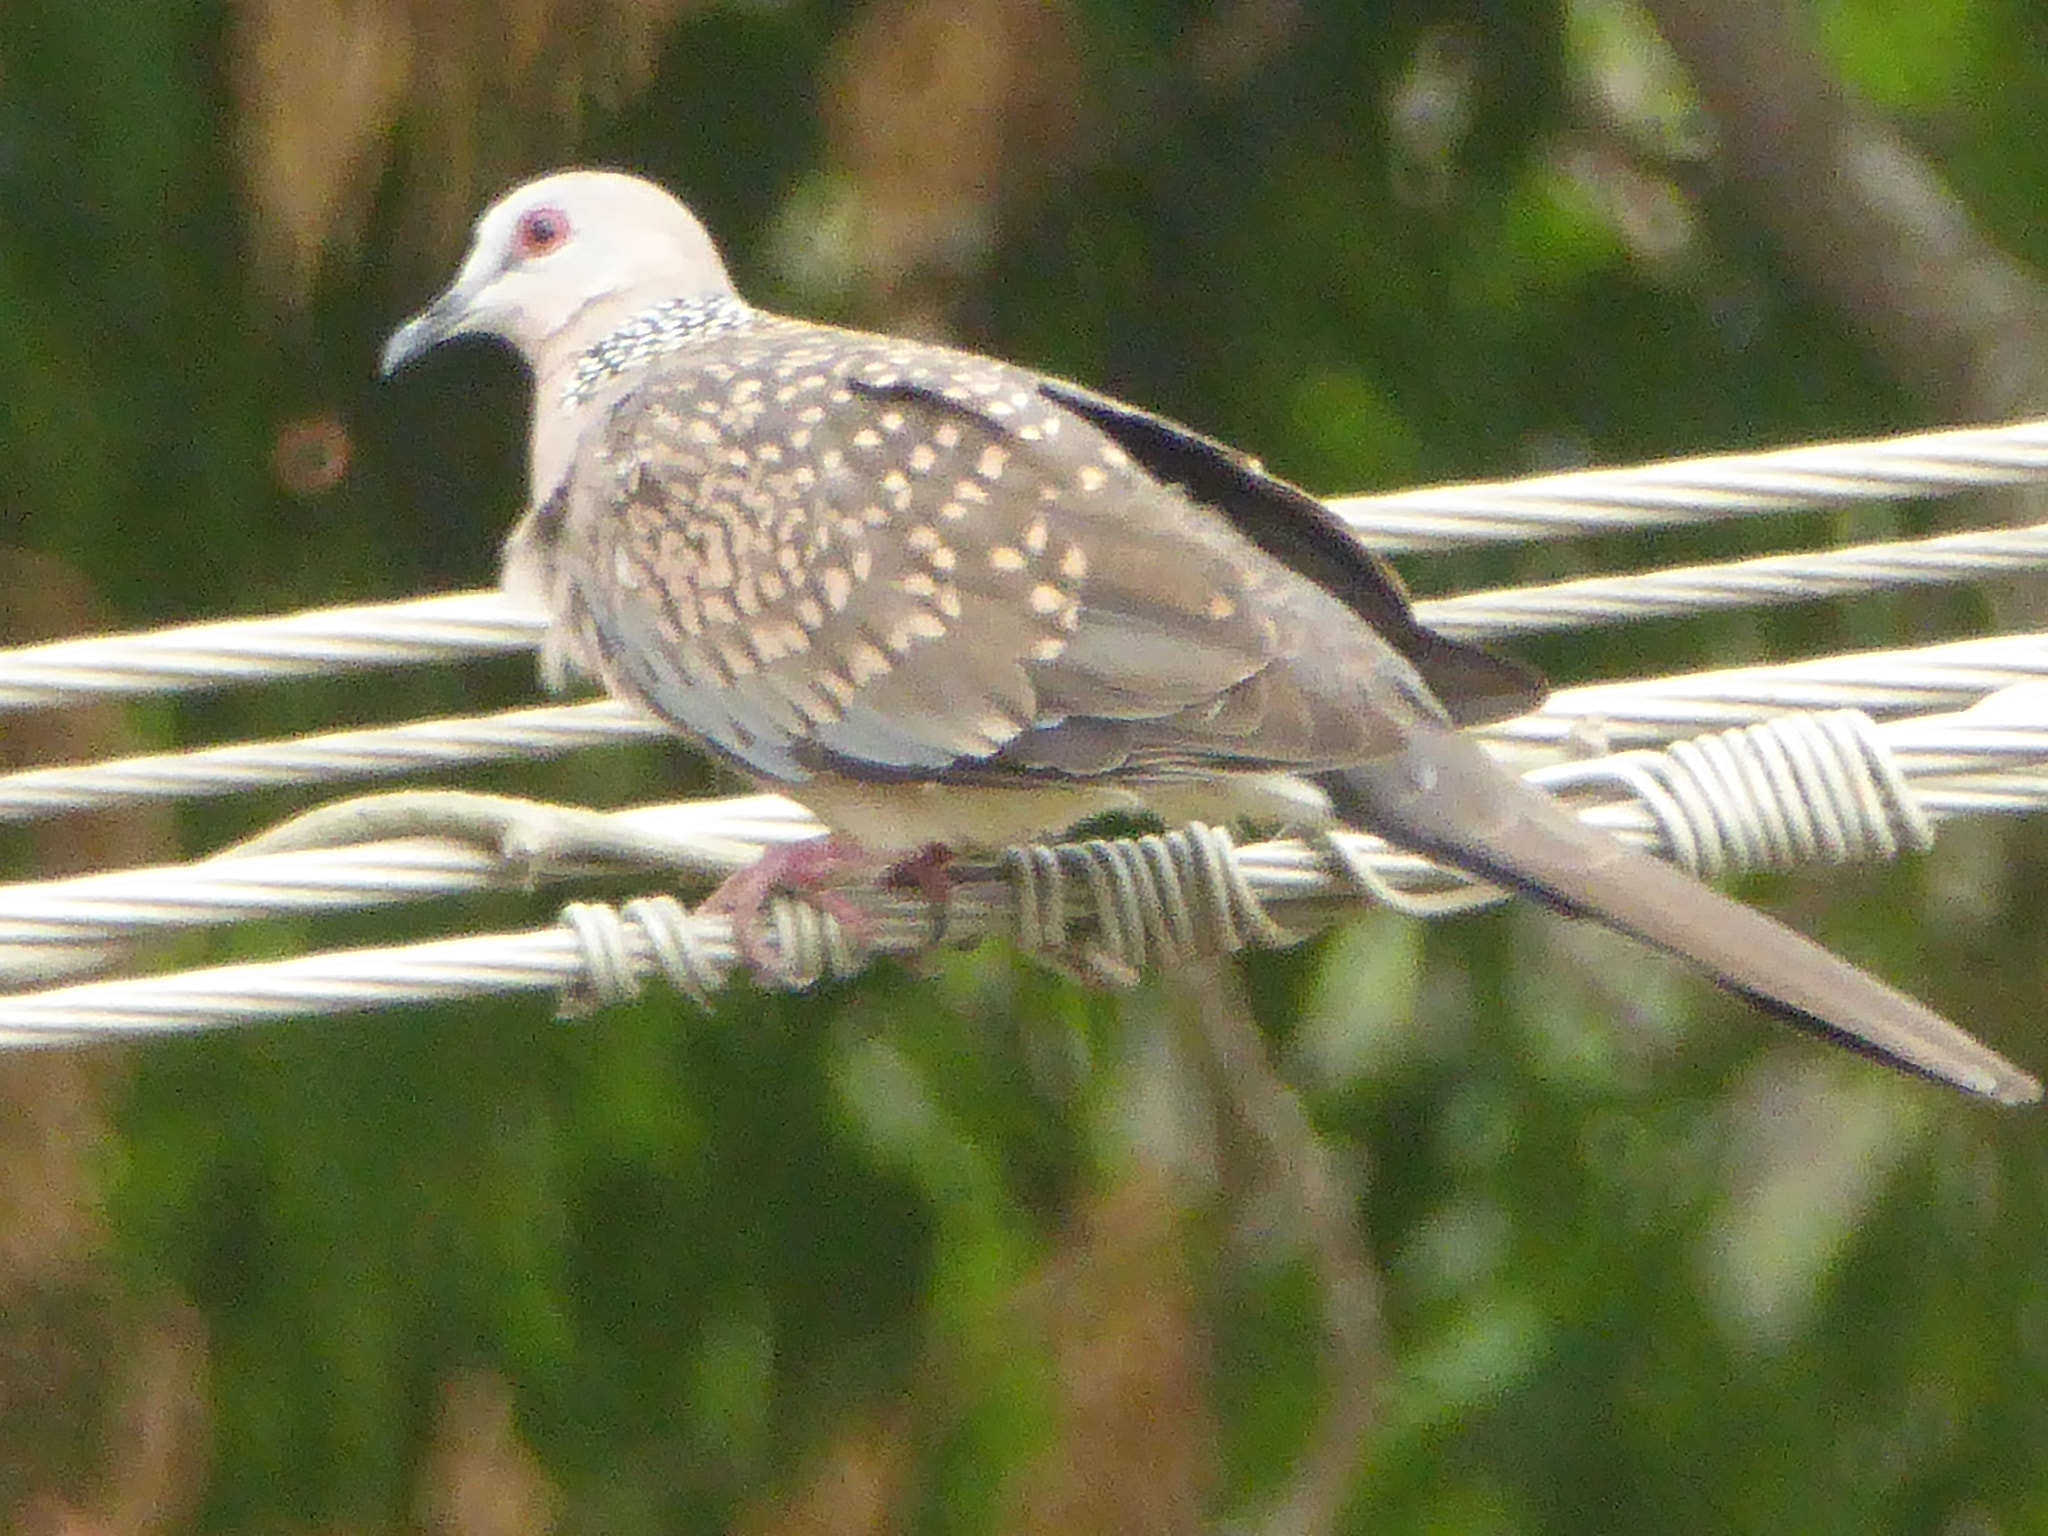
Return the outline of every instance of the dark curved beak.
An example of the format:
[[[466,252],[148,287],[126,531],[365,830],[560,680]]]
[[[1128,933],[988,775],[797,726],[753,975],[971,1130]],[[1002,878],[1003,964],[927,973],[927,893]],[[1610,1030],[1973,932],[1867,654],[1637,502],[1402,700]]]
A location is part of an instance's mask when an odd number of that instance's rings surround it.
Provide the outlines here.
[[[450,288],[393,332],[386,342],[379,359],[378,376],[385,379],[436,346],[464,332],[467,327],[469,296],[459,285]]]

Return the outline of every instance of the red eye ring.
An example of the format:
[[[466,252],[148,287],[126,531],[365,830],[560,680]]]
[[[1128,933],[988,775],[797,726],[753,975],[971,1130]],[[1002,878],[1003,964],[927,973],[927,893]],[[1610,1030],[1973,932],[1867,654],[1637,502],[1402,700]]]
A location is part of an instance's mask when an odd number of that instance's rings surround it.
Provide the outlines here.
[[[515,250],[522,257],[537,257],[547,255],[565,243],[570,235],[570,220],[561,209],[550,206],[531,209],[521,215],[515,228],[514,241]]]

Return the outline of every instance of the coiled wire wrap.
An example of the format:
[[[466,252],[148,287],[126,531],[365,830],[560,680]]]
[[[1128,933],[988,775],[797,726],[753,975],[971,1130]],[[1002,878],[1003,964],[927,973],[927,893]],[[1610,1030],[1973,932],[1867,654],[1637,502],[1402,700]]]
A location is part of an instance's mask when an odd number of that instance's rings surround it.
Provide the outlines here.
[[[1654,818],[1663,851],[1689,871],[1707,877],[1748,869],[1782,870],[1815,863],[1829,865],[1896,858],[1902,851],[1924,851],[1934,842],[1934,823],[1918,804],[1906,776],[1868,714],[1846,709],[1778,718],[1673,743],[1663,750],[1638,750],[1540,769],[1529,777],[1556,795],[1615,786],[1632,794]]]
[[[1791,715],[1672,745],[1542,770],[1531,776],[1562,795],[1622,790],[1648,810],[1663,851],[1701,875],[1891,858],[1930,846],[1935,831],[1873,721],[1857,710]],[[1008,929],[1020,945],[1101,984],[1129,985],[1149,967],[1183,967],[1200,958],[1296,943],[1306,932],[1277,920],[1227,830],[1192,822],[1173,831],[1130,838],[1022,845],[1008,850],[991,872],[1008,885]],[[561,920],[583,946],[588,979],[565,994],[564,1013],[635,995],[644,974],[660,973],[685,994],[704,999],[720,985],[729,964],[710,954],[684,905],[664,895],[613,907],[583,901],[564,907]],[[1355,894],[1412,915],[1435,916],[1497,902],[1505,892],[1446,870],[1430,884],[1396,883],[1370,856],[1375,845],[1349,832],[1331,831],[1319,841]],[[828,912],[799,899],[779,898],[769,908],[775,984],[793,988],[860,969],[866,947]],[[950,911],[934,917],[929,934],[970,937],[984,929]]]
[[[582,837],[594,864],[715,875],[814,828],[798,807],[770,795],[617,813],[499,804],[483,817],[430,795],[440,809],[369,807],[346,837],[202,861],[0,886],[0,1044],[219,1026],[505,991],[559,990],[572,1012],[658,973],[703,996],[739,962],[728,922],[656,895],[615,908],[574,903],[555,927],[62,986],[63,979],[119,964],[137,940],[174,931],[521,886],[585,870],[542,868],[555,843]],[[1886,856],[1927,845],[1933,823],[1948,816],[2029,811],[2048,803],[2048,634],[2012,634],[1905,651],[1563,690],[1539,713],[1487,729],[1487,740],[1594,821],[1704,873]],[[1499,894],[1353,833],[1239,849],[1214,829],[1188,828],[1156,838],[1018,850],[958,888],[943,915],[890,891],[870,893],[878,919],[857,935],[804,901],[777,901],[767,912],[779,973],[792,982],[849,971],[865,951],[895,953],[1009,926],[1030,946],[1107,981],[1199,953],[1281,941],[1361,894],[1425,916],[1494,899]],[[1553,536],[2038,481],[2048,476],[2048,421],[1334,502],[1367,544],[1385,550]],[[479,593],[0,650],[0,712],[522,651],[538,639],[542,619],[495,594]],[[81,811],[442,769],[664,737],[660,724],[601,701],[20,770],[0,775],[0,821],[31,822]],[[1418,605],[1423,620],[1467,638],[1896,587],[1979,580],[2048,564],[2048,524],[1453,597]],[[1614,758],[1556,764],[1554,755],[1591,739],[1644,747]],[[1807,721],[1785,711],[1839,710]]]

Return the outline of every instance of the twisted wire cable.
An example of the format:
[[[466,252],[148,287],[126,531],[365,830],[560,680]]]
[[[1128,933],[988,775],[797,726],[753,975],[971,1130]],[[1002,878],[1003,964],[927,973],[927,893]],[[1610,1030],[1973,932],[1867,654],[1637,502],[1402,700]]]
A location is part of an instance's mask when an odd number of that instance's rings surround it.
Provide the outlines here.
[[[770,795],[600,816],[595,812],[418,793],[358,800],[312,814],[283,837],[200,864],[0,887],[0,986],[39,988],[0,996],[0,1041],[62,1041],[100,1030],[196,1027],[528,986],[554,989],[574,1006],[623,994],[652,972],[700,994],[719,984],[735,962],[729,929],[662,896],[625,905],[571,904],[555,929],[121,981],[55,984],[106,966],[149,933],[524,885],[585,867],[549,864],[550,849],[566,845],[698,874],[737,867],[766,846],[817,831],[801,809]],[[1545,763],[1552,788],[1594,793],[1583,814],[1703,870],[1877,856],[1924,843],[1933,819],[2040,807],[2048,795],[2048,635],[2017,635],[1902,651],[1561,690],[1543,711],[1488,732],[1509,761]],[[999,920],[1077,968],[1114,980],[1147,962],[1284,938],[1294,918],[1364,894],[1427,913],[1490,898],[1423,860],[1350,835],[1236,850],[1224,834],[1195,827],[1149,839],[1024,850],[953,903],[952,932],[975,933]],[[2048,422],[1333,502],[1368,544],[1400,550],[1658,524],[2033,481],[2048,474]],[[0,712],[365,668],[441,662],[532,647],[543,622],[495,593],[466,594],[0,650]],[[0,822],[154,799],[410,772],[667,735],[629,708],[598,702],[245,743],[0,775]],[[2023,571],[2048,564],[2047,525],[1740,561],[1446,598],[1418,606],[1427,624],[1472,639]],[[772,917],[791,981],[854,968],[863,957],[827,913],[783,902]],[[884,949],[930,942],[931,911],[885,894],[875,935]],[[1641,748],[1727,726],[1739,728],[1655,754]],[[1846,707],[1866,714],[1804,720],[1796,712]]]
[[[1727,610],[1822,600],[1891,589],[1958,584],[2048,570],[2048,524],[1727,561],[1462,594],[1417,603],[1417,613],[1430,628],[1453,639],[1487,641]]]
[[[439,663],[533,647],[544,627],[544,617],[487,590],[387,603],[318,609],[281,616],[203,622],[136,634],[86,637],[0,651],[0,712],[71,705],[99,699],[149,696],[382,667]]]
[[[2036,483],[2048,478],[2048,421],[1992,427],[1955,429],[1855,442],[1821,444],[1763,452],[1696,457],[1622,469],[1595,469],[1539,476],[1513,482],[1425,488],[1375,496],[1341,497],[1329,503],[1368,544],[1389,554],[1717,521],[1760,513],[1825,508],[1877,500],[1934,496]]]
[[[2048,421],[1551,475],[1517,481],[1338,498],[1328,503],[1369,547],[1393,553],[1725,519],[1771,511],[1834,507],[1875,498],[1944,495],[2048,479]],[[529,648],[539,640],[543,616],[492,592],[468,592],[411,601],[317,610],[280,617],[192,624],[139,635],[95,637],[0,651],[0,712],[387,666],[435,663]],[[1537,616],[1500,594],[1421,605],[1424,620],[1474,638],[1688,609],[1688,585],[1701,593],[1695,605],[1798,600],[1810,580],[1832,595],[1905,582],[1954,581],[2039,567],[2039,529],[1955,535],[1912,543],[1777,558],[1743,577],[1725,574],[1740,565],[1560,585]],[[1597,589],[1609,581],[1626,583],[1603,600]]]
[[[601,746],[674,740],[667,727],[630,706],[605,700],[335,731],[0,773],[0,825],[135,804],[203,798],[326,782],[386,778],[495,762],[544,759]],[[2048,634],[2020,634],[1901,651],[1866,653],[1560,689],[1535,713],[1487,728],[1488,737],[1523,751],[1527,763],[1558,751],[1647,745],[1786,711],[1855,707],[1885,718],[1918,711],[1951,710],[2029,676],[2048,675]]]
[[[1982,770],[2015,810],[2048,804],[2048,726],[2039,683],[2015,700],[1997,696],[1937,730],[1925,719],[1880,725],[1855,712],[1786,717],[1659,753],[1551,769],[1549,787],[1624,790],[1632,799],[1589,806],[1582,814],[1703,872],[1882,856],[1927,844],[1934,821],[1988,807],[1970,781]],[[970,876],[952,904],[944,931],[965,937],[1001,924],[1100,979],[1124,979],[1151,958],[1179,958],[1277,939],[1343,900],[1372,895],[1424,913],[1472,904],[1461,877],[1360,834],[1329,833],[1337,858],[1314,843],[1288,839],[1235,851],[1221,833],[1034,850],[1012,857],[1009,884]],[[432,837],[226,856],[184,867],[118,872],[0,888],[0,981],[31,986],[62,976],[66,957],[163,930],[524,885],[552,874],[546,863],[506,857],[504,834],[525,813],[545,818],[554,808],[494,804],[471,823],[487,830],[468,843]],[[372,952],[354,962],[377,974],[355,978],[330,955],[177,977],[75,984],[0,995],[0,1042],[75,1038],[88,1028],[176,1029],[198,1012],[221,1025],[285,1016],[274,1008],[320,1013],[449,996],[468,982],[477,992],[548,985],[587,995],[607,965],[641,974],[682,965],[678,983],[700,992],[737,961],[724,914],[686,914],[686,930],[610,948],[565,979],[554,960],[509,983],[499,950],[416,946]],[[765,845],[819,832],[802,810],[774,795],[622,812],[633,833],[610,846],[701,873],[739,866]],[[794,981],[847,971],[858,962],[829,914],[789,901],[773,917]],[[923,899],[870,890],[887,953],[929,944],[935,923]],[[465,820],[442,806],[426,823],[399,814],[390,824],[454,825]],[[584,912],[581,931],[618,940],[617,930]],[[1067,904],[1081,907],[1084,938],[1073,939]],[[544,824],[530,846],[550,847]],[[757,842],[732,837],[745,824]]]
[[[1650,679],[1584,685],[1556,690],[1536,712],[1483,728],[1479,733],[1520,761],[1561,751],[1584,756],[1648,745],[1790,713],[1853,707],[1885,720],[1958,711],[2012,687],[2048,677],[2048,632],[1988,637],[1892,651],[1852,653],[1777,665],[1718,669]]]

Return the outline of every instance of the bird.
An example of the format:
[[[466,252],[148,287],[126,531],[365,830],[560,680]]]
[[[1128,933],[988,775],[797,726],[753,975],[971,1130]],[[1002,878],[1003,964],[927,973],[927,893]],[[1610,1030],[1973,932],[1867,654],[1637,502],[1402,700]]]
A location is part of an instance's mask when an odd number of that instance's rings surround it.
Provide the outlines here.
[[[390,335],[379,364],[385,377],[451,337],[494,336],[521,355],[534,379],[529,504],[503,546],[502,587],[549,614],[542,662],[550,680],[585,673],[743,775],[810,808],[829,833],[742,874],[736,907],[851,858],[909,859],[927,850],[996,850],[1117,809],[1186,820],[1350,827],[1647,943],[1810,1034],[2003,1105],[2037,1102],[2037,1080],[1938,1014],[1766,914],[1595,828],[1497,762],[1464,728],[1520,713],[1542,699],[1543,682],[1519,663],[1432,633],[1415,618],[1398,579],[1320,502],[1237,450],[1136,406],[1018,365],[933,343],[844,329],[756,309],[739,294],[705,225],[665,188],[623,172],[572,168],[520,184],[483,212],[451,285]]]

